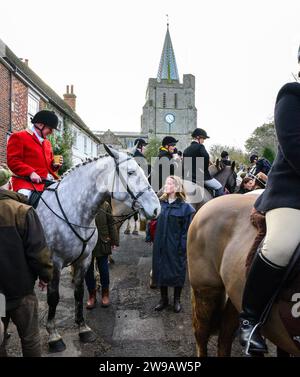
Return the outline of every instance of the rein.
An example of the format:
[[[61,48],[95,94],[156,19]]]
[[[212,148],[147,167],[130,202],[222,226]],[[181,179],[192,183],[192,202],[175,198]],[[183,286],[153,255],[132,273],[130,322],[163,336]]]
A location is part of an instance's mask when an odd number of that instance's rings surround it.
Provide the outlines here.
[[[257,180],[257,181],[265,187],[266,187],[266,182],[263,181],[259,178],[253,174],[249,172],[249,173],[246,174],[253,179]]]
[[[58,204],[63,217],[62,217],[53,210],[42,197],[42,193],[36,190],[36,188],[34,184],[29,177],[25,177],[14,175],[15,178],[19,178],[30,182],[34,190],[39,196],[40,200],[42,200],[46,207],[57,217],[68,225],[72,231],[76,236],[83,244],[81,252],[71,263],[66,266],[67,267],[73,264],[79,260],[83,254],[86,248],[87,244],[94,234],[97,228],[95,227],[88,227],[76,224],[74,224],[69,221],[60,201],[57,190],[61,182],[60,180],[55,188],[46,188],[46,190],[54,192]],[[133,157],[129,157],[123,161],[119,162],[112,156],[114,160],[116,168],[116,172],[114,176],[112,190],[112,199],[113,197],[113,191],[115,180],[116,173],[120,179],[120,180],[126,189],[132,200],[132,207],[133,212],[127,215],[123,215],[115,216],[105,211],[100,209],[103,212],[112,217],[121,218],[120,220],[113,222],[113,225],[124,221],[132,217],[135,213],[139,212],[134,208],[140,197],[147,191],[151,190],[151,186],[149,185],[143,190],[136,195],[131,190],[126,181],[120,172],[119,165],[124,162],[129,160]],[[89,237],[85,239],[78,233],[74,227],[85,229],[94,229]],[[48,184],[52,184],[54,182],[46,179],[42,179],[42,183]]]
[[[33,187],[34,191],[39,195],[39,197],[50,211],[57,217],[68,225],[72,231],[76,236],[83,244],[81,252],[78,257],[65,267],[68,267],[76,262],[80,259],[84,252],[86,248],[87,244],[94,234],[96,230],[96,227],[88,227],[76,224],[71,223],[68,219],[62,206],[58,194],[57,190],[61,182],[60,180],[57,185],[56,188],[46,188],[47,191],[51,191],[55,193],[56,199],[62,214],[63,214],[63,218],[55,212],[47,203],[43,198],[41,192],[37,191],[35,186],[33,182],[31,181],[29,177],[23,177],[14,175],[14,177],[26,180],[26,181],[30,182]],[[93,229],[93,230],[90,236],[86,239],[82,238],[80,234],[76,231],[74,227],[77,227],[85,229]],[[52,183],[54,182],[46,179],[42,179],[43,184],[44,183],[49,184],[50,182]]]
[[[135,214],[139,212],[136,210],[126,215],[114,215],[108,212],[107,212],[101,208],[99,208],[99,212],[100,211],[108,216],[109,216],[113,218],[119,218],[121,219],[112,222],[111,224],[114,225],[121,223],[131,218]]]

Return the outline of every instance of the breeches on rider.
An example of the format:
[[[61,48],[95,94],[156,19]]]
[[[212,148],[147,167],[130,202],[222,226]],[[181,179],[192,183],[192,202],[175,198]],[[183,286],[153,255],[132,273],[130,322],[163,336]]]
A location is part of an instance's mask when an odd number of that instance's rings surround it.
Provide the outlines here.
[[[261,250],[262,255],[268,260],[279,267],[286,267],[288,264],[296,248],[300,242],[300,210],[291,208],[278,208],[268,211],[266,214],[267,233]]]
[[[215,197],[216,197],[220,196],[224,194],[224,191],[222,185],[217,179],[213,178],[204,181],[205,186],[209,188],[214,190],[215,192]]]
[[[290,260],[300,242],[300,234],[299,230],[300,224],[300,210],[291,208],[277,208],[266,212],[266,225],[267,231],[262,246],[255,256],[246,282],[243,296],[240,329],[240,341],[241,345],[246,346],[246,353],[263,353],[268,351],[264,340],[259,333],[259,327],[262,321],[266,319],[263,314],[270,301],[279,288]]]
[[[27,196],[27,197],[29,200],[32,193],[34,190],[25,189],[21,189],[17,191],[17,192],[22,194],[26,196]],[[47,179],[48,180],[53,181],[54,179],[54,177],[49,173],[48,172]]]

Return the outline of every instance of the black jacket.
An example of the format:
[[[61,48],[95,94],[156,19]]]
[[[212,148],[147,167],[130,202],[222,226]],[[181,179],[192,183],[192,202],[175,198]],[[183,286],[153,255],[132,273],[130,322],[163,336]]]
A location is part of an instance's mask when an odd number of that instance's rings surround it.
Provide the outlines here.
[[[275,126],[279,144],[276,158],[269,173],[266,189],[262,195],[257,200],[255,204],[255,208],[260,211],[265,212],[277,208],[285,207],[290,208],[300,209],[300,202],[299,198],[300,190],[300,83],[293,82],[285,85],[281,88],[276,99],[275,114]]]
[[[264,158],[259,158],[255,165],[255,169],[253,169],[254,170],[253,175],[256,175],[260,172],[264,173],[264,174],[268,175],[268,174],[270,170],[271,166],[270,162],[266,159]]]
[[[0,289],[6,297],[8,310],[13,308],[13,302],[17,306],[20,299],[33,292],[35,281],[38,276],[47,283],[52,277],[53,267],[50,257],[50,253],[45,240],[42,226],[34,209],[24,203],[24,197],[14,192],[5,190],[0,190]]]
[[[202,144],[198,144],[197,142],[193,141],[190,146],[185,149],[183,153],[183,158],[188,157],[192,157],[192,172],[189,172],[188,169],[185,164],[184,168],[185,170],[185,178],[190,180],[195,183],[196,181],[197,174],[196,169],[196,158],[198,157],[202,157],[204,158],[204,180],[210,180],[211,178],[208,168],[209,166],[209,155],[204,145]],[[198,175],[203,174],[200,170],[200,174],[198,171]]]
[[[177,162],[173,158],[171,153],[164,147],[160,147],[158,157],[155,162],[152,174],[151,175],[151,182],[152,186],[155,191],[159,191],[163,186],[167,177],[170,175],[180,175],[181,171],[176,170],[179,168]],[[164,170],[162,164],[164,165]]]
[[[150,164],[148,164],[147,160],[143,153],[142,153],[137,149],[136,149],[133,155],[133,156],[136,160],[138,164],[142,169],[144,172],[146,177],[148,178],[150,184],[150,180],[151,168]]]

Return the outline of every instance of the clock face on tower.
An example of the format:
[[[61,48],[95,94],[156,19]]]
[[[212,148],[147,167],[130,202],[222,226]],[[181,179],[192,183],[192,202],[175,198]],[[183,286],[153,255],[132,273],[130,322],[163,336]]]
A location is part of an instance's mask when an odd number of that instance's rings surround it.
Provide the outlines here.
[[[165,121],[169,124],[170,124],[174,123],[175,119],[175,116],[171,113],[169,113],[165,115]]]

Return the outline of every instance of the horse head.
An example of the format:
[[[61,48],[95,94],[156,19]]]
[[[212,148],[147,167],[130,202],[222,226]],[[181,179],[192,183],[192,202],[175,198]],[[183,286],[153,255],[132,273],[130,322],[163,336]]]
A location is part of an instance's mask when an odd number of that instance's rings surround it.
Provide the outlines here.
[[[115,167],[111,173],[113,176],[109,189],[112,198],[123,203],[134,210],[138,210],[142,216],[150,219],[158,216],[160,212],[160,204],[157,196],[149,184],[144,172],[133,157],[125,153],[119,152],[105,145],[104,146],[105,150],[113,160]]]
[[[227,177],[227,180],[225,186],[231,194],[235,192],[237,175],[235,171],[235,161],[233,161],[230,166],[224,167],[227,168],[228,168],[229,173]]]
[[[234,193],[236,186],[236,180],[237,176],[235,170],[235,161],[232,162],[230,166],[225,165],[221,160],[220,162],[217,158],[216,164],[212,165],[209,167],[209,171],[211,176],[216,179],[222,184],[223,188],[226,188],[230,193]]]

